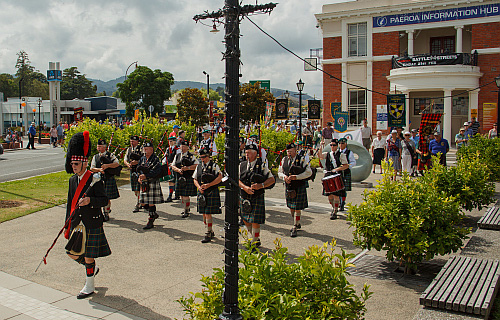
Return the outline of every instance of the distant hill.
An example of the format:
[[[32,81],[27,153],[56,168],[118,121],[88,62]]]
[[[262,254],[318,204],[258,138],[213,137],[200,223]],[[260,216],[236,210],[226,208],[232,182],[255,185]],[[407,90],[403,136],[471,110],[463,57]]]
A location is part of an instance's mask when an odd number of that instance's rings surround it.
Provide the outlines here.
[[[111,96],[117,89],[116,84],[124,81],[126,77],[122,76],[121,77],[105,82],[101,80],[93,79],[88,78],[93,84],[97,86],[97,92],[99,93],[105,91],[107,96]],[[175,81],[173,86],[171,88],[172,92],[188,88],[206,89],[206,83],[193,81]],[[271,92],[275,97],[279,97],[287,90],[285,89],[271,88]],[[215,90],[219,87],[225,88],[225,83],[210,83],[210,89]],[[298,101],[298,92],[290,91],[290,99]],[[305,101],[314,98],[306,94],[303,94],[302,99]]]

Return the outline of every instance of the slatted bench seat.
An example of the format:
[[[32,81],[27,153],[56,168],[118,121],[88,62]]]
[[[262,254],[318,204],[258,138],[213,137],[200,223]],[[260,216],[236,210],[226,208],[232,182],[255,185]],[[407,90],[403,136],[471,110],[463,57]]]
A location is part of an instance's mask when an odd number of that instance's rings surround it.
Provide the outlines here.
[[[447,261],[445,265],[420,297],[420,304],[425,306],[462,312],[472,314],[481,315],[488,319],[497,292],[500,273],[499,260],[478,259],[462,256],[456,256]]]
[[[500,208],[495,206],[490,208],[486,211],[486,213],[479,219],[478,224],[479,228],[483,229],[487,229],[500,230]]]

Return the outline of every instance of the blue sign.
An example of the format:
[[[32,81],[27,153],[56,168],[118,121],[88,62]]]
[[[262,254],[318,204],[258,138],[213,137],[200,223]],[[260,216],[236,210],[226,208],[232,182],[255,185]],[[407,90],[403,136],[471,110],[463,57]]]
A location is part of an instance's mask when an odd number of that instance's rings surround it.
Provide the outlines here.
[[[437,22],[475,18],[495,16],[500,15],[500,3],[476,6],[456,8],[438,10],[419,12],[373,17],[373,27],[386,27],[395,26],[416,24]]]
[[[377,121],[388,121],[388,117],[387,113],[377,113]]]
[[[62,71],[60,70],[47,70],[47,81],[62,81]]]

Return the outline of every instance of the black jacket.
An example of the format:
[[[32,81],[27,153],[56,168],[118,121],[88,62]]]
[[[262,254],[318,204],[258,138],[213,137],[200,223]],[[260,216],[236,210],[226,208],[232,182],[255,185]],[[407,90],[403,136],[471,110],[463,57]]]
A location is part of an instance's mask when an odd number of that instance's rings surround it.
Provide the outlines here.
[[[107,205],[108,199],[105,194],[103,182],[99,181],[89,190],[87,195],[90,199],[90,204],[79,208],[72,220],[72,228],[76,227],[81,220],[87,229],[93,229],[101,227],[103,224],[103,218],[101,208]],[[70,215],[72,201],[78,186],[78,175],[73,175],[69,180],[69,186],[66,215],[66,221]],[[84,191],[85,192],[92,181],[92,177],[90,177],[82,191],[82,196]]]

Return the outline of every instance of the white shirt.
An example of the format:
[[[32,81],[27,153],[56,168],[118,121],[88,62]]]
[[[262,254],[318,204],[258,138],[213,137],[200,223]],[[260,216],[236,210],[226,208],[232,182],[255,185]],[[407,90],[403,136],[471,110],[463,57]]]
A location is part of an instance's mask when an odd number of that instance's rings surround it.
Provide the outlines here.
[[[220,170],[219,166],[214,162],[212,162],[213,166],[212,170],[210,171],[214,171],[215,175],[218,176],[221,171]],[[206,164],[202,162],[197,166],[201,166],[202,170],[206,168],[209,162]],[[197,168],[192,175],[193,179],[197,179],[198,168]]]
[[[378,137],[374,139],[372,143],[373,148],[376,149],[380,148],[384,149],[386,144],[386,141],[381,138],[382,139],[378,139]]]
[[[371,128],[367,126],[367,127],[362,126],[360,129],[362,137],[363,138],[370,138],[370,137],[372,134]]]
[[[356,165],[356,161],[354,155],[354,154],[351,149],[348,159],[349,167],[351,169]],[[340,152],[344,154],[346,153],[347,148],[343,149],[343,150],[339,148]]]

